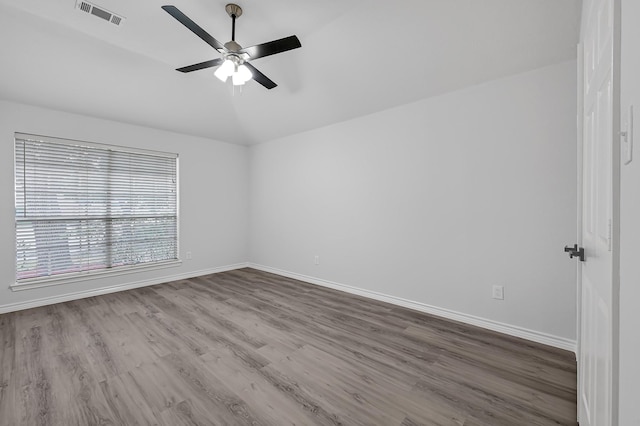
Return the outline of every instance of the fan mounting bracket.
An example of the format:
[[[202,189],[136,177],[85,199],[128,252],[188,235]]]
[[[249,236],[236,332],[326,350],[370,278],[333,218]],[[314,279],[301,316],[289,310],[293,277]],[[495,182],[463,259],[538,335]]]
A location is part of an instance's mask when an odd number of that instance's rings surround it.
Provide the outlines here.
[[[225,9],[229,16],[233,18],[233,17],[238,18],[242,15],[242,8],[236,4],[232,3],[230,3],[225,6]]]

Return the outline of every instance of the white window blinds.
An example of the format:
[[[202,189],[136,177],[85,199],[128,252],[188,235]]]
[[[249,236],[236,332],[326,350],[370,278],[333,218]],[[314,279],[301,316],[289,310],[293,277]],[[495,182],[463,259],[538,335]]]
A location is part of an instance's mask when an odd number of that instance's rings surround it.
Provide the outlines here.
[[[15,139],[15,212],[16,234],[16,284],[31,282],[63,274],[75,274],[144,264],[148,265],[177,259],[177,201],[177,155],[21,134],[17,133]]]

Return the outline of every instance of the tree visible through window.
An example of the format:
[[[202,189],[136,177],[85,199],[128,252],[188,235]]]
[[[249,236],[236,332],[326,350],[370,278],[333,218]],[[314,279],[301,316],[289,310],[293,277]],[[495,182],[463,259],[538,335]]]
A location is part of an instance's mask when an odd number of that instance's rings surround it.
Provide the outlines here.
[[[59,275],[111,269],[128,266],[165,262],[177,259],[177,155],[21,134],[16,134],[15,145],[16,280],[18,284]]]

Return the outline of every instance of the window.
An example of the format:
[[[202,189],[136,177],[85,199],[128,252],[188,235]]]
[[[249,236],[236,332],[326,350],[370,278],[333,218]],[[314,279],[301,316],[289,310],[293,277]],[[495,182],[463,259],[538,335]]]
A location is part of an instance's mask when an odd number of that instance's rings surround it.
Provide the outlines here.
[[[15,133],[15,215],[16,237],[16,286],[60,279],[67,279],[98,272],[115,272],[143,266],[155,266],[177,261],[178,246],[177,195],[177,154],[138,150],[119,147]]]

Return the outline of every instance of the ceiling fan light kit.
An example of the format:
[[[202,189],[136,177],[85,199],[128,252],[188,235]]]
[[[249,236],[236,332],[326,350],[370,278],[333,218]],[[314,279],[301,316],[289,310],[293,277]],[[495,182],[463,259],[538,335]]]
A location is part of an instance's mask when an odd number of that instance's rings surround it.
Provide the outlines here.
[[[162,6],[165,11],[221,54],[221,58],[211,60],[179,68],[176,70],[184,73],[196,71],[202,69],[219,66],[213,75],[225,83],[230,76],[233,86],[240,86],[252,79],[268,89],[274,88],[278,85],[254,67],[248,61],[302,47],[301,43],[295,35],[253,46],[244,48],[235,41],[235,20],[242,15],[242,8],[236,4],[225,5],[225,10],[232,20],[232,35],[231,40],[223,45],[174,6],[170,5]]]
[[[234,55],[227,55],[224,61],[213,74],[223,82],[226,82],[229,77],[232,77],[232,82],[234,86],[243,85],[253,77],[253,75],[247,66],[245,65],[243,60]]]

